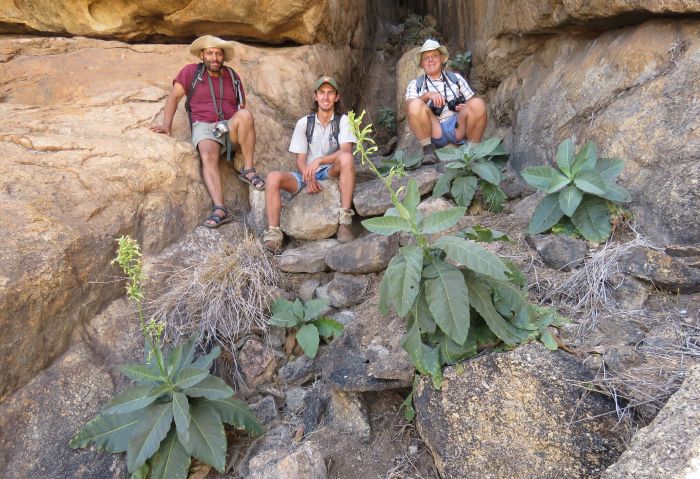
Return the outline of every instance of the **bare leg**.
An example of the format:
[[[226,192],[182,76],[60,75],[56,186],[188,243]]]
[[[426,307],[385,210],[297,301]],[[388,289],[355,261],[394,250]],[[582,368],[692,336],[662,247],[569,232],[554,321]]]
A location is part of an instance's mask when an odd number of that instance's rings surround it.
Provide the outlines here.
[[[355,184],[355,163],[352,154],[345,152],[341,152],[336,161],[329,170],[329,174],[330,176],[339,178],[339,186],[341,197],[341,208],[346,209],[350,209],[352,205],[352,201]]]
[[[254,167],[254,156],[256,136],[254,121],[252,113],[246,109],[242,109],[235,113],[233,117],[229,120],[230,138],[232,142],[240,145],[244,161],[244,165],[245,169],[250,169]]]
[[[471,97],[458,113],[457,127],[455,131],[455,138],[460,141],[466,138],[469,142],[477,143],[481,141],[487,124],[487,115],[486,104],[481,98]]]
[[[267,176],[267,186],[265,190],[267,218],[269,227],[279,227],[280,223],[281,203],[281,190],[283,189],[291,193],[296,192],[298,186],[295,176],[288,172],[272,171]]]
[[[221,145],[213,140],[203,140],[198,143],[197,148],[199,150],[202,166],[202,172],[203,180],[214,205],[223,205],[223,197],[219,167]],[[226,216],[224,211],[218,209],[213,212],[222,217]]]
[[[430,138],[440,138],[442,135],[442,130],[439,122],[436,116],[432,113],[427,105],[419,99],[411,99],[406,102],[406,113],[410,129],[419,142],[423,141]]]

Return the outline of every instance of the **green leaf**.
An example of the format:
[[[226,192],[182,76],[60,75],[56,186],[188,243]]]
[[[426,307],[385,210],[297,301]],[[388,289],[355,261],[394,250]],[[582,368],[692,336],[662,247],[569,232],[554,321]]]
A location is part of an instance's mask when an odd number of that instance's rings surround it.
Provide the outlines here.
[[[439,348],[442,360],[445,364],[455,364],[462,359],[475,356],[477,353],[477,343],[476,336],[470,333],[463,345],[458,344],[450,339],[446,337],[445,340],[440,343]]]
[[[150,469],[148,463],[146,463],[140,468],[136,471],[130,475],[130,479],[146,479],[148,475],[149,469]]]
[[[208,354],[199,357],[192,363],[192,367],[202,369],[209,371],[215,359],[219,357],[221,353],[221,349],[219,346],[215,346]]]
[[[190,456],[182,445],[178,440],[174,430],[171,429],[165,439],[161,443],[160,447],[153,456],[150,462],[151,466],[151,470],[150,479],[187,479],[189,471],[191,460]]]
[[[170,402],[163,402],[165,403],[152,404],[145,409],[142,417],[138,424],[134,429],[127,450],[127,464],[129,472],[133,472],[144,464],[159,448],[160,443],[165,437],[170,429],[173,417],[173,411]]]
[[[304,307],[302,303],[299,298],[296,298],[292,304],[292,311],[295,317],[301,320],[303,320],[305,311]]]
[[[605,200],[594,196],[585,195],[579,207],[571,218],[572,222],[585,238],[590,241],[598,243],[604,242],[610,235],[612,230],[609,211]]]
[[[269,322],[274,326],[291,328],[296,326],[301,320],[295,316],[293,310],[293,303],[283,298],[279,298],[272,303],[271,308],[272,317],[270,318]]]
[[[474,276],[470,276],[467,281],[467,285],[472,306],[484,320],[492,332],[507,344],[513,346],[527,339],[527,334],[511,325],[500,315],[496,309],[492,299],[490,287],[481,282]]]
[[[406,246],[401,248],[399,253],[404,259],[404,263],[397,263],[395,273],[391,276],[395,282],[394,286],[389,290],[392,295],[391,303],[393,303],[396,312],[399,317],[405,317],[412,307],[419,292],[420,284],[421,272],[423,268],[423,251],[421,247],[415,246]]]
[[[400,407],[404,409],[404,417],[406,421],[411,422],[415,417],[415,410],[413,406],[413,388],[409,394],[402,403]]]
[[[575,155],[574,161],[571,167],[571,173],[573,177],[578,176],[579,172],[591,170],[596,166],[597,152],[596,145],[590,141]]]
[[[537,166],[524,169],[521,173],[521,175],[528,185],[540,190],[545,190],[553,179],[558,178],[564,178],[568,184],[568,179],[567,179],[553,168],[549,166]]]
[[[306,356],[312,359],[316,356],[318,349],[320,340],[319,339],[319,333],[317,327],[312,324],[305,324],[296,332],[296,339]]]
[[[624,161],[619,158],[603,158],[598,159],[594,169],[599,173],[606,183],[613,183],[615,179],[624,169]]]
[[[497,167],[490,163],[481,161],[477,161],[472,164],[472,171],[477,175],[487,182],[492,184],[497,185],[501,182],[501,173]]]
[[[559,195],[555,193],[542,198],[543,199],[534,211],[528,226],[528,232],[531,234],[536,234],[547,230],[556,224],[564,214],[560,208],[558,202]]]
[[[182,371],[178,377],[176,382],[174,382],[174,386],[181,389],[185,389],[195,385],[210,375],[208,369],[204,369],[189,367],[182,370]]]
[[[444,332],[457,343],[463,344],[466,339],[469,329],[469,308],[470,300],[461,271],[453,265],[441,260],[435,260],[426,267],[426,274],[430,276],[434,275],[434,279],[425,280],[426,299],[431,313],[435,321]]]
[[[317,318],[327,309],[330,302],[327,298],[318,298],[307,301],[304,306],[305,307],[304,320],[305,322],[309,322]]]
[[[501,139],[494,137],[472,145],[471,152],[473,159],[480,159],[493,154],[497,149],[501,142]]]
[[[444,195],[450,191],[450,185],[453,179],[462,174],[458,171],[453,169],[446,169],[444,173],[439,177],[435,184],[433,188],[432,195],[434,197],[439,197]]]
[[[140,383],[151,383],[151,385],[167,380],[161,375],[160,371],[151,367],[137,363],[126,363],[118,366],[119,369],[124,375],[133,380]]]
[[[402,217],[394,216],[385,216],[383,217],[377,217],[364,220],[361,223],[368,231],[386,236],[389,236],[397,232],[412,232],[412,226],[410,222]]]
[[[549,331],[544,330],[541,334],[539,338],[540,342],[548,349],[552,351],[557,350],[558,346],[556,341]]]
[[[578,186],[570,185],[559,192],[558,203],[561,210],[566,216],[572,216],[584,196]]]
[[[193,361],[197,342],[197,337],[193,337],[173,349],[181,348],[181,353],[177,356],[178,361],[173,363],[171,378],[177,378],[183,369]]]
[[[420,333],[416,324],[414,323],[401,340],[401,345],[407,353],[411,362],[421,374],[432,376],[434,384],[441,385],[442,381],[442,373],[441,364],[439,360],[439,351],[428,346],[422,343]]]
[[[430,311],[429,306],[425,297],[425,289],[422,287],[410,312],[410,315],[417,321],[420,331],[423,332],[431,333],[435,332],[437,326]]]
[[[189,430],[190,418],[189,405],[187,397],[185,394],[178,392],[174,392],[172,398],[173,415],[176,426],[178,436],[181,442],[185,443],[189,441]]]
[[[110,400],[102,409],[102,414],[121,414],[139,410],[154,402],[164,391],[159,386],[145,385],[139,385],[127,389]]]
[[[454,179],[450,193],[451,193],[457,204],[464,207],[468,207],[471,203],[476,192],[478,182],[478,178],[474,176],[462,176]]]
[[[498,279],[505,280],[508,268],[498,256],[490,252],[479,245],[459,237],[451,236],[447,236],[435,241],[434,246],[443,250],[450,259],[469,268],[474,271]]]
[[[452,147],[444,147],[436,150],[436,153],[441,162],[445,162],[459,160],[463,159],[464,155],[461,149]]]
[[[606,186],[605,182],[600,174],[593,170],[587,170],[581,172],[575,177],[574,182],[576,186],[585,192],[596,195],[600,195],[604,194],[606,190]]]
[[[460,232],[460,235],[464,235],[464,238],[479,242],[486,242],[503,241],[513,243],[513,240],[504,233],[498,230],[494,230],[477,224],[472,227],[466,228]]]
[[[570,139],[566,139],[559,145],[556,156],[556,161],[559,168],[567,177],[571,178],[571,169],[573,162],[575,151],[575,147],[573,141]]]
[[[131,433],[134,427],[138,422],[138,416],[132,413],[126,414],[101,414],[84,426],[71,440],[69,444],[71,448],[80,448],[85,447],[92,443],[99,449],[105,450],[114,453],[118,453],[126,451]]]
[[[631,196],[628,190],[623,187],[613,183],[606,183],[606,193],[598,196],[614,202],[631,202]]]
[[[190,442],[183,444],[186,451],[196,458],[205,463],[210,465],[220,472],[224,473],[226,448],[227,443],[223,425],[220,417],[216,410],[206,402],[199,402],[191,406]]]
[[[402,254],[397,254],[391,259],[387,268],[385,271],[380,284],[379,311],[384,315],[388,314],[391,305],[395,305],[395,299],[399,294],[398,279],[405,274],[406,260]]]
[[[420,192],[419,192],[416,180],[413,178],[409,178],[408,182],[403,199],[402,203],[407,210],[414,216],[417,211],[417,206],[420,201]]]
[[[488,183],[481,183],[482,192],[482,196],[485,203],[489,210],[493,212],[501,212],[503,203],[506,199],[506,194],[501,190],[499,186]]]
[[[221,399],[233,396],[233,390],[221,379],[210,374],[208,377],[193,386],[183,390],[183,393],[190,397],[204,397],[208,399]]]
[[[512,317],[528,307],[528,303],[521,289],[515,284],[505,281],[499,281],[487,279],[488,284],[493,289],[494,304],[501,315],[508,318]]]
[[[250,408],[242,401],[230,398],[225,399],[211,400],[207,402],[218,412],[223,422],[245,430],[250,434],[254,436],[260,436],[264,433],[262,426]]]
[[[336,337],[341,335],[343,331],[343,325],[335,320],[327,318],[320,318],[312,322],[317,328],[320,336],[325,338]]]
[[[557,176],[553,177],[549,182],[544,189],[545,192],[549,194],[554,193],[560,190],[570,183],[571,180],[565,176],[562,175],[557,172]]]
[[[466,208],[462,207],[453,207],[446,210],[434,212],[425,217],[423,225],[422,233],[427,234],[436,233],[447,229],[458,223],[464,216],[466,212]]]

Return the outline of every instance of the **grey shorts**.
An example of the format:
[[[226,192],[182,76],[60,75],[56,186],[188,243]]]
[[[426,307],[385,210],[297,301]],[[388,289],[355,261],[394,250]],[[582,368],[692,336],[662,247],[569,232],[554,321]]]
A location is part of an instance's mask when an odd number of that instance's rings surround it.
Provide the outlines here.
[[[192,126],[192,143],[196,149],[199,142],[203,140],[212,140],[218,143],[222,146],[221,151],[222,155],[226,153],[226,136],[218,138],[214,135],[213,130],[216,123],[210,123],[195,121]]]

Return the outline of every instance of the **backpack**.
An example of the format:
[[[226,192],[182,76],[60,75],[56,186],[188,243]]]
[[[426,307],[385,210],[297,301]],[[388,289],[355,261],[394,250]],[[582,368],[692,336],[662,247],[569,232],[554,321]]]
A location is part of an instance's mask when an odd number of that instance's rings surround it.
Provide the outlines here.
[[[333,117],[331,121],[332,134],[335,139],[335,143],[337,147],[336,150],[339,148],[339,125],[341,116],[334,111]],[[306,131],[307,144],[310,145],[311,143],[313,133],[315,126],[315,114],[311,114],[307,116]]]
[[[446,75],[450,82],[457,86],[459,92],[459,83],[456,75],[454,72],[447,70],[443,70],[443,73]],[[425,78],[426,78],[425,74],[421,74],[416,80],[416,90],[419,94],[425,82]]]
[[[203,75],[205,67],[203,63],[198,63],[193,80],[186,94],[185,108],[188,114],[191,126],[192,120],[190,102],[195,88],[198,83],[203,81]],[[237,73],[231,68],[227,66],[223,66],[229,73],[232,79],[234,93],[235,95],[238,108],[245,104],[245,96],[241,87],[241,80]]]

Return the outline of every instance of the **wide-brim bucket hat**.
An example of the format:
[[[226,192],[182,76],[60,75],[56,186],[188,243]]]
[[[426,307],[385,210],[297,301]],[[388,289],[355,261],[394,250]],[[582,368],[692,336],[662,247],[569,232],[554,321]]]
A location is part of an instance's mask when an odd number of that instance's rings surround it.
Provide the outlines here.
[[[194,57],[200,58],[201,50],[208,48],[220,48],[224,53],[224,61],[231,61],[234,56],[234,48],[232,43],[210,35],[206,35],[196,39],[190,46],[190,52]]]
[[[446,47],[441,45],[438,41],[431,39],[427,39],[424,43],[420,49],[415,55],[415,62],[417,66],[421,67],[421,62],[422,54],[428,51],[439,50],[443,57],[443,63],[447,62],[449,55]]]

